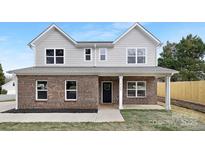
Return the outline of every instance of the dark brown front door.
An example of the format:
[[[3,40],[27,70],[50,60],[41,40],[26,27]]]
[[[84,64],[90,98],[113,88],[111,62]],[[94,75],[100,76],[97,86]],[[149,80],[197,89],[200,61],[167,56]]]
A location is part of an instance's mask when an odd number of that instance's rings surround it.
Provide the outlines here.
[[[103,82],[102,92],[103,102],[104,103],[112,103],[112,82]]]

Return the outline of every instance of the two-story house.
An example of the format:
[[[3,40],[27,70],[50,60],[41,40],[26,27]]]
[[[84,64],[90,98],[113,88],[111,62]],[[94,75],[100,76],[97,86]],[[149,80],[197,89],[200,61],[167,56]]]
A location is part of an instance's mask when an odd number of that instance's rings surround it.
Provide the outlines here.
[[[165,77],[166,85],[166,106],[169,111],[170,107],[170,77],[177,71],[157,66],[157,48],[161,43],[155,36],[138,23],[136,23],[113,42],[103,42],[99,41],[89,42],[78,42],[73,39],[61,29],[54,24],[49,27],[43,32],[28,44],[35,51],[35,66],[11,71],[9,73],[15,74],[17,79],[16,83],[17,91],[17,109],[41,109],[50,110],[54,109],[82,111],[97,111],[101,104],[117,104],[119,109],[123,109],[123,104],[157,104],[157,78],[161,77]]]

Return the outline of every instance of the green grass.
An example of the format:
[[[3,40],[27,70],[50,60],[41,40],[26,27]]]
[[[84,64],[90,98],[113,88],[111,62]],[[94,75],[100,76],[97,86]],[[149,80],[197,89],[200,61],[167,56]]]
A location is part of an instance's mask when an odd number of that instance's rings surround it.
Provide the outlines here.
[[[176,130],[205,130],[205,114],[201,113],[186,109],[177,107],[174,107],[172,112],[160,111],[146,110],[124,110],[121,112],[126,122],[121,122],[99,123],[0,123],[0,130],[23,130],[21,131],[41,130],[50,131],[48,130],[57,131],[63,130],[78,131],[84,130],[91,131],[113,131],[117,130],[122,131],[130,130],[128,131],[147,130],[161,130],[165,131]]]

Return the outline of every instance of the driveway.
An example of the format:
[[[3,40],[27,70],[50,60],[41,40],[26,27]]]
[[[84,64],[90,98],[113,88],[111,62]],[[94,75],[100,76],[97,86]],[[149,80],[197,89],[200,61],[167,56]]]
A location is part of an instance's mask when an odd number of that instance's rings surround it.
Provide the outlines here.
[[[15,94],[11,94],[5,95],[0,94],[0,103],[2,101],[6,101],[15,100],[16,96]]]
[[[124,120],[119,110],[117,109],[109,108],[111,109],[105,108],[107,109],[99,109],[98,113],[0,113],[0,122],[123,122]],[[10,109],[15,108],[15,102],[0,102],[0,112],[5,111]]]
[[[6,101],[6,102],[0,102],[0,112],[6,111],[6,110],[9,110],[15,108],[16,102],[15,101]],[[1,114],[1,113],[0,114]]]

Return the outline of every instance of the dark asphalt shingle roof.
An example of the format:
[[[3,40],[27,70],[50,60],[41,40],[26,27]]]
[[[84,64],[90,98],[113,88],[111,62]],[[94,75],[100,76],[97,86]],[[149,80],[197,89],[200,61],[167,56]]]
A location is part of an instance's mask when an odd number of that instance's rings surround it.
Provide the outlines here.
[[[20,75],[147,75],[166,75],[171,74],[178,73],[177,71],[170,69],[159,67],[27,67],[29,68],[18,69],[16,70],[8,71],[8,73]]]

